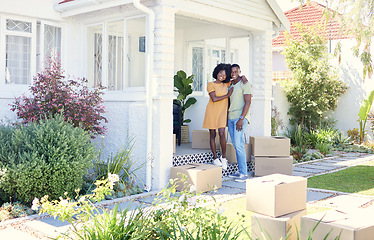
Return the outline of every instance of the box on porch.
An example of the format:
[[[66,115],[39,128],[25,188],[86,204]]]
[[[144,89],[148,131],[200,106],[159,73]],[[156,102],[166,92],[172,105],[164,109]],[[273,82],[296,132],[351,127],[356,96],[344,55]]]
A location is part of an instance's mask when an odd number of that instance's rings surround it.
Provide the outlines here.
[[[300,217],[306,215],[306,209],[295,212],[282,216],[276,218],[260,214],[256,214],[252,215],[251,220],[251,237],[254,239],[266,240],[270,237],[269,239],[285,239],[288,234],[288,240],[297,240],[297,233],[300,229]],[[263,232],[263,236],[261,232]]]
[[[222,167],[217,166],[210,164],[194,163],[180,166],[172,167],[170,170],[170,179],[181,179],[184,173],[187,177],[187,181],[184,183],[179,182],[178,187],[177,185],[177,190],[182,190],[185,186],[185,184],[194,185],[196,189],[196,192],[205,192],[213,190],[213,188],[222,188]]]
[[[262,177],[254,178],[246,180],[246,208],[247,210],[273,217],[277,217],[301,210],[306,209],[307,185],[307,179],[302,177],[284,175],[282,174],[273,174]]]
[[[210,149],[210,135],[209,130],[192,130],[192,148],[197,149]],[[219,150],[220,150],[220,143],[218,131],[217,130],[216,139],[215,137],[216,149]]]
[[[229,163],[237,163],[237,161],[235,149],[232,143],[227,143],[226,146],[226,159],[227,159]],[[245,149],[247,162],[250,162],[251,160],[251,148],[249,143],[245,143]]]
[[[357,209],[347,211],[343,210],[330,210],[308,215],[301,217],[301,224],[300,239],[307,239],[307,237],[314,227],[318,224],[312,235],[312,239],[324,239],[327,234],[329,234],[328,240],[340,236],[339,240],[370,240],[374,239],[374,212],[371,210],[355,208]]]
[[[250,142],[252,146],[252,155],[255,156],[272,156],[285,157],[290,156],[290,139],[286,137],[268,136],[258,136],[253,137],[250,137]]]
[[[254,161],[255,169],[255,176],[263,176],[278,173],[292,176],[293,174],[293,158],[292,156],[286,157],[258,157],[252,156],[252,161]]]

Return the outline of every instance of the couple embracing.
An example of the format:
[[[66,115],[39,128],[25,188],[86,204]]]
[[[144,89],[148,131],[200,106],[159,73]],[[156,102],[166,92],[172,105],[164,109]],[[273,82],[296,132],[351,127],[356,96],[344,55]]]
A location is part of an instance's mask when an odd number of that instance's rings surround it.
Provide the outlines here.
[[[246,128],[249,123],[251,99],[252,97],[252,86],[245,77],[240,75],[241,73],[238,63],[233,65],[221,63],[216,66],[212,75],[217,80],[208,83],[207,88],[210,98],[206,108],[203,128],[209,129],[210,137],[210,145],[214,158],[213,164],[221,166],[225,170],[227,169],[225,128],[228,126],[228,130],[235,150],[237,159],[239,172],[233,174],[228,177],[235,178],[235,181],[242,182],[246,180],[248,176],[246,157],[244,134]],[[215,140],[216,136],[216,128],[220,137],[221,153],[221,158],[217,157]]]

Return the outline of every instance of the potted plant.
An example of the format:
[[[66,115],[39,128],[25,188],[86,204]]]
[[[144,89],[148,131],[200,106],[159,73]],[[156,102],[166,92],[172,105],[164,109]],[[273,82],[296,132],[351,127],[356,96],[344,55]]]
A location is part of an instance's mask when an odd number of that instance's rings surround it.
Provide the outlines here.
[[[192,105],[196,103],[196,98],[192,97],[187,97],[193,92],[192,87],[192,86],[194,75],[191,75],[187,77],[187,75],[183,70],[179,70],[174,77],[174,82],[175,92],[178,92],[178,95],[176,101],[180,104],[181,108],[181,115],[182,131],[181,129],[182,134],[182,138],[181,142],[184,143],[188,143],[189,141],[189,126],[184,124],[186,123],[190,123],[192,119],[184,119],[184,114],[186,109],[190,107]]]

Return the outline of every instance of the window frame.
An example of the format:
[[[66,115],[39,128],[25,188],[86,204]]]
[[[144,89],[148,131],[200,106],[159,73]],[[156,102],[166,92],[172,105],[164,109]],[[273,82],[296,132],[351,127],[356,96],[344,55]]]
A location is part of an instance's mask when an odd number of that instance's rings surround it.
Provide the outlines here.
[[[62,63],[63,59],[63,44],[64,40],[63,37],[64,27],[60,23],[29,17],[15,15],[9,14],[1,14],[0,17],[0,84],[0,91],[2,98],[7,99],[22,96],[20,95],[24,93],[28,94],[28,90],[33,81],[33,77],[42,69],[36,67],[37,61],[37,40],[39,36],[39,44],[44,46],[44,25],[46,24],[52,26],[61,28],[61,55],[60,57]],[[5,73],[6,59],[6,36],[8,35],[13,36],[30,37],[31,46],[30,51],[30,74],[29,72],[30,83],[26,84],[6,84],[5,81],[6,71]],[[6,27],[6,20],[9,19],[19,21],[29,22],[32,24],[31,29],[31,33],[27,33],[15,31],[7,30]],[[37,24],[40,23],[41,27],[40,32],[41,35],[37,36]],[[41,62],[44,61],[44,53],[41,57]]]
[[[109,24],[115,22],[119,21],[123,21],[123,35],[122,35],[124,43],[123,50],[124,48],[124,57],[126,60],[129,49],[128,48],[128,35],[127,22],[132,19],[145,18],[146,22],[145,24],[147,28],[147,16],[144,14],[138,14],[140,15],[120,17],[108,18],[104,20],[100,18],[100,21],[86,23],[84,27],[85,31],[84,44],[88,45],[88,28],[96,26],[102,26],[103,41],[102,43],[103,47],[102,52],[102,85],[107,88],[108,84],[108,35],[108,28]],[[106,94],[104,96],[105,100],[113,101],[124,100],[131,98],[132,100],[139,101],[144,101],[146,88],[145,86],[141,87],[129,87],[127,81],[128,77],[127,76],[129,67],[128,65],[128,61],[124,60],[123,62],[122,81],[122,90],[110,90],[106,89],[104,90]],[[88,49],[87,46],[84,50],[85,62],[84,71],[86,76],[88,76]],[[127,93],[125,98],[123,93]]]

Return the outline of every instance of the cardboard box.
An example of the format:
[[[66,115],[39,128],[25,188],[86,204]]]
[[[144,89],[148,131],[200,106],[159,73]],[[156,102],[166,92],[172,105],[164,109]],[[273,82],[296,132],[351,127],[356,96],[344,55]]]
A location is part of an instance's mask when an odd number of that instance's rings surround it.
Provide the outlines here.
[[[250,142],[252,146],[252,155],[255,156],[269,156],[286,157],[290,156],[290,139],[286,137],[276,137],[270,136],[272,137],[259,136],[261,137],[250,137]]]
[[[210,135],[209,130],[192,130],[192,148],[197,149],[210,149]],[[216,146],[216,150],[220,150],[220,144],[218,131],[217,131],[215,140]]]
[[[246,179],[246,208],[247,210],[273,217],[277,217],[301,210],[306,209],[307,187],[307,179],[302,177],[284,175],[282,174],[273,174],[262,177]]]
[[[255,176],[263,176],[278,173],[292,176],[293,174],[293,158],[292,156],[288,157],[256,157],[252,156],[252,161],[254,161],[255,169]]]
[[[251,226],[251,237],[254,239],[266,240],[271,239],[277,240],[280,239],[285,239],[287,235],[290,236],[286,239],[291,240],[297,240],[298,231],[300,230],[300,217],[306,215],[306,209],[292,213],[276,218],[270,217],[265,215],[257,214],[252,215]]]
[[[327,239],[333,239],[340,235],[340,240],[370,240],[374,239],[374,213],[372,210],[362,209],[355,209],[354,211],[334,210],[330,210],[309,215],[301,217],[301,224],[300,239],[306,239],[310,232],[311,233],[313,228],[319,223],[312,235],[312,239],[323,239],[328,233],[329,235]]]
[[[214,187],[221,188],[222,186],[222,167],[217,166],[210,164],[193,163],[195,164],[191,164],[180,166],[172,167],[170,170],[170,179],[182,179],[182,174],[186,174],[188,180],[185,184],[194,185],[196,189],[196,192],[202,192],[211,191]],[[177,190],[181,190],[184,188],[184,183],[178,183]]]
[[[237,163],[237,161],[235,149],[232,143],[227,143],[226,146],[226,159],[227,159],[229,163]],[[245,143],[245,149],[247,162],[250,162],[251,160],[251,148],[249,143]]]

